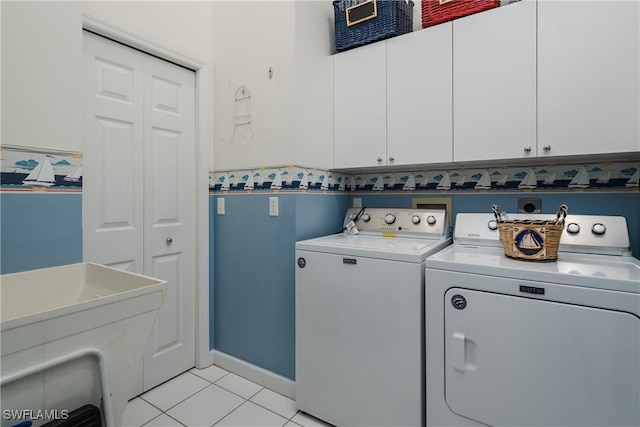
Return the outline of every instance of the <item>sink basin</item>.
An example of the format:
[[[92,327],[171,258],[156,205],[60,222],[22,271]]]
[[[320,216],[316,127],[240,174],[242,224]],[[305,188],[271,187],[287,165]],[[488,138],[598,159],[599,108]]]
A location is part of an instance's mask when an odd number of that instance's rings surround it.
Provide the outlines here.
[[[0,331],[2,402],[3,415],[7,410],[31,410],[26,419],[33,419],[35,426],[46,423],[86,404],[102,407],[106,425],[118,425],[126,405],[157,315],[166,294],[167,285],[164,281],[92,263],[82,263],[0,276]],[[26,418],[15,417],[9,421],[3,416],[2,427],[15,425]]]

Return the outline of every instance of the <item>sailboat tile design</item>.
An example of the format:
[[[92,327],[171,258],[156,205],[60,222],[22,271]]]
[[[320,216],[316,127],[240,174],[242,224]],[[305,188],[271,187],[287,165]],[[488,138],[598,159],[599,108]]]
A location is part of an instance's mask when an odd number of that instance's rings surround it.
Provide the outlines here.
[[[352,174],[350,178],[355,185],[354,191],[413,191],[428,192],[465,191],[469,192],[492,191],[579,191],[610,189],[629,189],[638,188],[638,173],[640,169],[640,162],[612,162],[606,163],[551,165],[546,166],[490,168],[484,169],[428,170],[382,174],[384,181],[384,188],[380,188],[379,173]]]
[[[0,151],[1,155],[0,170],[0,188],[5,191],[82,191],[82,155],[78,153],[42,151],[9,146],[1,146]]]
[[[272,191],[332,192],[369,191],[382,192],[395,191],[438,192],[457,191],[476,192],[499,191],[598,191],[609,189],[640,191],[639,180],[640,162],[604,162],[580,164],[571,163],[529,167],[520,167],[418,170],[400,172],[348,173],[296,166],[213,172],[209,174],[209,191],[241,191],[245,192],[265,190]],[[0,188],[4,191],[67,191],[76,192],[82,190],[82,153],[30,149],[5,145],[0,148]]]
[[[308,191],[348,191],[349,175],[318,169],[293,166],[288,167],[230,171],[220,172],[210,172],[209,177],[210,191],[248,191],[271,190]]]
[[[352,191],[369,192],[408,191],[431,192],[464,191],[470,192],[495,191],[580,191],[611,189],[637,190],[640,162],[609,162],[586,164],[563,164],[529,167],[513,167],[474,169],[420,170],[403,172],[365,173],[348,174],[332,171],[300,167],[296,166],[210,173],[210,191],[226,191],[282,190],[297,191]]]

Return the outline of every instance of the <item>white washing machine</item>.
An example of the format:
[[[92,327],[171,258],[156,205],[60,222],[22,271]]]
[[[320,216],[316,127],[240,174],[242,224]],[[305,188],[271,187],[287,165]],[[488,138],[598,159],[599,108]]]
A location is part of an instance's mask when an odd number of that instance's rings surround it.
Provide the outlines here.
[[[345,227],[353,217],[360,234],[354,235],[341,233],[296,243],[296,407],[335,426],[424,426],[424,262],[427,257],[451,243],[445,210],[352,208],[346,214]]]
[[[429,258],[426,263],[426,414],[428,426],[640,426],[640,261],[630,256],[630,246],[626,221],[624,217],[567,215],[557,262],[534,262],[510,259],[503,255],[493,214],[460,214],[456,217],[454,244]],[[518,218],[551,218],[547,215],[518,215]]]

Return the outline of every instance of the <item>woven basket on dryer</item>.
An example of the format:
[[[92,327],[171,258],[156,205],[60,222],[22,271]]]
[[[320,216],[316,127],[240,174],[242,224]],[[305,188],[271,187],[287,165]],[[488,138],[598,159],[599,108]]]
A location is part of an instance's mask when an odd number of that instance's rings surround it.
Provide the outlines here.
[[[522,260],[539,261],[555,261],[558,257],[558,249],[564,226],[564,221],[568,211],[567,205],[562,204],[559,208],[555,218],[547,220],[509,220],[503,218],[497,205],[492,206],[496,219],[504,253],[508,257]]]

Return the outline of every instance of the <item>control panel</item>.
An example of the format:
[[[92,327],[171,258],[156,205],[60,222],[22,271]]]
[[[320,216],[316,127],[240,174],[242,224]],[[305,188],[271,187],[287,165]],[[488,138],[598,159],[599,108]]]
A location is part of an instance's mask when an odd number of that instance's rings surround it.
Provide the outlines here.
[[[626,219],[620,216],[576,215],[569,214],[565,219],[565,226],[560,241],[560,250],[592,253],[629,252],[630,244]],[[492,214],[467,213],[457,214],[454,239],[460,243],[482,245],[482,242],[499,244],[499,235],[497,223]],[[516,219],[545,220],[552,219],[555,215],[514,213],[508,216]]]
[[[444,236],[448,235],[449,227],[447,215],[445,210],[429,209],[376,208],[349,208],[345,216],[344,227],[352,220],[360,232],[365,232],[411,236],[409,235]]]

